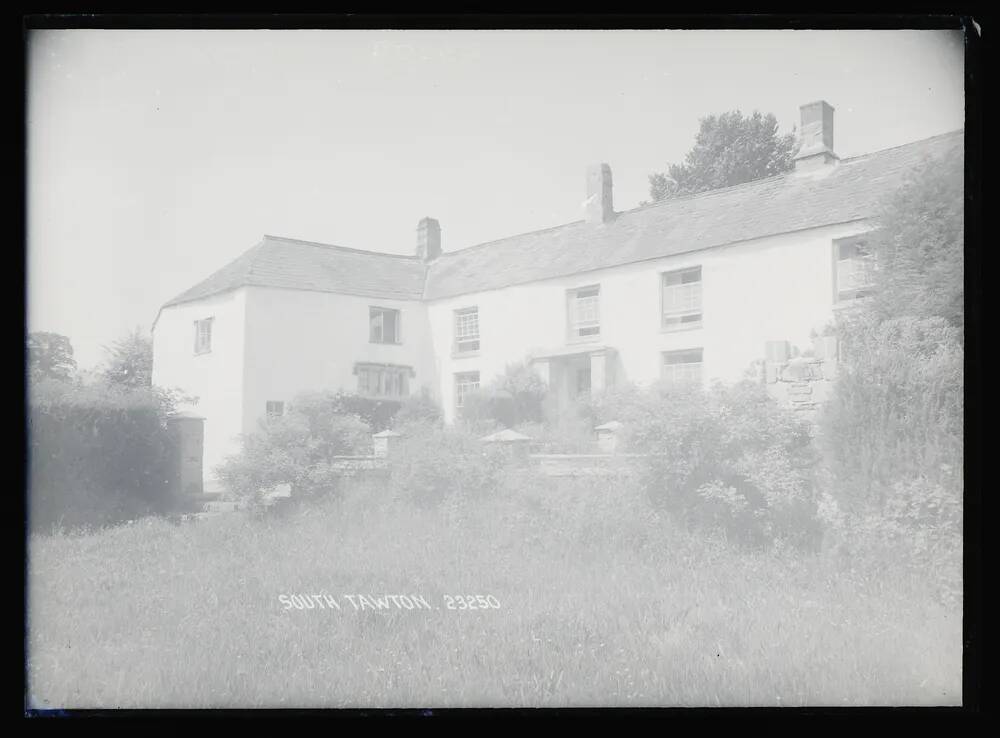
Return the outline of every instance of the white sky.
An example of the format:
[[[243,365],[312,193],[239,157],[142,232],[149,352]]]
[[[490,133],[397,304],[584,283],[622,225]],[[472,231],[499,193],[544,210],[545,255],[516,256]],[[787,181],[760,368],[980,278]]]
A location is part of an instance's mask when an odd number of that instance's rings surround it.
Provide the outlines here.
[[[412,254],[419,218],[438,217],[445,251],[581,219],[586,164],[603,161],[613,167],[615,210],[628,210],[649,197],[647,175],[681,159],[693,143],[700,116],[732,110],[773,112],[785,133],[798,123],[798,105],[823,98],[835,107],[835,151],[845,158],[961,128],[964,123],[963,38],[956,33],[928,31],[37,31],[30,38],[28,125],[28,328],[68,334],[83,368],[102,359],[101,347],[138,325],[148,330],[160,305],[254,245],[266,233],[374,250]]]

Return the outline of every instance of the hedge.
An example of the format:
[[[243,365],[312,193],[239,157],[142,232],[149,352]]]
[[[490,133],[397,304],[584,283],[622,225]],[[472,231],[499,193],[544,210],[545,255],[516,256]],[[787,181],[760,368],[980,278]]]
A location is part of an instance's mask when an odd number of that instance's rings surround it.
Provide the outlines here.
[[[172,505],[170,493],[175,444],[166,426],[168,406],[162,395],[150,390],[125,390],[103,385],[88,387],[52,381],[34,385],[29,396],[28,418],[29,454],[29,522],[32,529],[38,531],[116,523],[142,515],[167,511]]]

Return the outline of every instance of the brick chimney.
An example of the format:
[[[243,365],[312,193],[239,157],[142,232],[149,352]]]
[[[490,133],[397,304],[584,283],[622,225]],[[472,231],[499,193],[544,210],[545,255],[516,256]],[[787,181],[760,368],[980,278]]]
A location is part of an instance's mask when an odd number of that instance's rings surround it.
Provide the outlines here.
[[[435,219],[426,217],[419,221],[417,231],[417,242],[416,255],[421,259],[428,262],[433,260],[440,256],[441,252],[441,230],[439,222]]]
[[[614,217],[612,193],[612,173],[609,165],[605,163],[590,165],[587,169],[587,198],[585,202],[586,222],[591,223],[606,223]]]
[[[799,139],[799,149],[795,157],[795,171],[813,171],[826,165],[833,164],[839,160],[833,149],[834,115],[834,108],[825,101],[818,101],[800,106],[801,121]]]

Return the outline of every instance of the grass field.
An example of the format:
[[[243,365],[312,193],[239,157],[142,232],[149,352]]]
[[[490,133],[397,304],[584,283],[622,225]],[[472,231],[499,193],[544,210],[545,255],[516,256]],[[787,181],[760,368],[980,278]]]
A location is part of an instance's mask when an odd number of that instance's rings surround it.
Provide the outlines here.
[[[260,519],[240,513],[182,525],[152,519],[100,532],[36,537],[29,542],[28,705],[37,708],[152,707],[347,707],[961,704],[961,606],[943,607],[914,574],[824,555],[744,552],[673,529],[626,489],[596,488],[533,492],[432,512],[392,503],[368,487],[280,518]],[[345,595],[421,595],[434,609],[353,610]],[[344,608],[285,609],[281,594],[331,594]],[[500,609],[448,610],[445,595],[495,596]]]

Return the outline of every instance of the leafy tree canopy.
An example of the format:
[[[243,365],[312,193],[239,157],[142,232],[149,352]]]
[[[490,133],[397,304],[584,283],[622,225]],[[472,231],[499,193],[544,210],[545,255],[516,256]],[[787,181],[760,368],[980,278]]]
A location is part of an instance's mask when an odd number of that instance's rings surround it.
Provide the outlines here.
[[[132,332],[105,348],[107,357],[103,369],[103,377],[108,383],[134,387],[152,387],[152,372],[153,354],[152,339],[137,326]]]
[[[780,174],[791,169],[796,148],[796,138],[794,133],[779,136],[777,120],[773,114],[762,114],[755,111],[747,117],[738,110],[701,118],[695,145],[687,154],[683,163],[669,165],[666,173],[654,173],[649,176],[651,197],[656,201],[744,183]]]
[[[877,265],[875,293],[869,308],[877,320],[905,317],[923,318],[939,317],[960,330],[964,325],[964,168],[961,156],[948,160],[927,162],[881,203],[872,240]]]
[[[47,379],[69,381],[77,367],[73,354],[73,349],[68,337],[53,332],[33,332],[28,335],[27,345],[29,376],[32,382]]]

